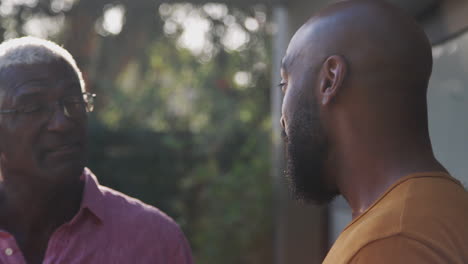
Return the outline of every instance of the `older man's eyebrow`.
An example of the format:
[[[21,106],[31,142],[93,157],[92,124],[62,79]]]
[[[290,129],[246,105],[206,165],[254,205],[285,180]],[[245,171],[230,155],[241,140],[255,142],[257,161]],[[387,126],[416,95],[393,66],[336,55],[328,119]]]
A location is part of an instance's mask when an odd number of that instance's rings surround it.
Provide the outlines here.
[[[35,90],[27,90],[20,92],[16,95],[14,100],[16,101],[20,101],[29,100],[33,98],[36,98],[45,96],[45,93],[42,91],[38,89],[33,89]]]
[[[16,85],[11,91],[15,94],[15,98],[17,99],[21,99],[43,95],[45,93],[44,88],[44,87],[48,85],[46,81],[43,79],[29,79]]]
[[[35,79],[30,79],[20,83],[15,86],[14,85],[14,89],[19,89],[23,86],[28,85],[38,85],[36,86],[46,85],[47,83],[45,79],[37,78]]]
[[[28,87],[26,90],[32,89],[31,90],[41,89],[47,87],[64,86],[66,87],[81,86],[81,84],[79,81],[71,80],[60,80],[56,82],[53,82],[47,79],[35,78],[37,79],[32,79],[22,82],[15,86],[15,89],[21,89],[23,86],[30,86],[35,88],[30,88]]]

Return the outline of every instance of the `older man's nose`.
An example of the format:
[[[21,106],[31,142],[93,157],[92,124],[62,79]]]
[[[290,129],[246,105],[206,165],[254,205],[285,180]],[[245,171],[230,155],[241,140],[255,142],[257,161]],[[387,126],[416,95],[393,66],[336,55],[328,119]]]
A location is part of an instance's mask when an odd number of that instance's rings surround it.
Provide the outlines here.
[[[66,111],[67,111],[64,107],[58,104],[57,104],[50,114],[51,115],[49,120],[48,121],[48,129],[51,131],[62,131],[70,129],[73,125],[72,123],[73,123],[67,115]]]
[[[283,115],[280,119],[280,122],[283,129],[287,128],[285,126],[285,120]]]

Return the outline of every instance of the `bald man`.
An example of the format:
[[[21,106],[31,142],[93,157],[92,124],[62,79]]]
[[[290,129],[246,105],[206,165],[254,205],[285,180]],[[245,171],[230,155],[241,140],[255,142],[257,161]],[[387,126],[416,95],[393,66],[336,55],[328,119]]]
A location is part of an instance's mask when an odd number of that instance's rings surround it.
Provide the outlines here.
[[[299,29],[292,39],[283,60],[281,72],[284,97],[281,122],[287,150],[287,174],[298,198],[307,202],[326,203],[341,193],[353,210],[353,220],[342,233],[324,260],[325,264],[358,263],[468,263],[468,196],[462,185],[450,175],[434,156],[429,136],[428,127],[426,93],[432,67],[431,47],[425,34],[412,18],[399,9],[379,1],[343,1],[325,8]]]

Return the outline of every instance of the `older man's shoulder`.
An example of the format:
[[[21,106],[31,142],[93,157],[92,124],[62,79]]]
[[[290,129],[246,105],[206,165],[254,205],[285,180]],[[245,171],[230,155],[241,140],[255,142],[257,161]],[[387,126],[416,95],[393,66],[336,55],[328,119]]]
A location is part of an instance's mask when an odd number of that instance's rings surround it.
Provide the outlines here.
[[[140,200],[105,186],[100,185],[99,188],[103,196],[103,202],[106,206],[105,210],[107,215],[115,221],[118,221],[125,225],[140,225],[146,228],[164,229],[165,230],[169,229],[173,231],[179,232],[179,227],[173,219],[161,210],[151,205],[146,204]]]

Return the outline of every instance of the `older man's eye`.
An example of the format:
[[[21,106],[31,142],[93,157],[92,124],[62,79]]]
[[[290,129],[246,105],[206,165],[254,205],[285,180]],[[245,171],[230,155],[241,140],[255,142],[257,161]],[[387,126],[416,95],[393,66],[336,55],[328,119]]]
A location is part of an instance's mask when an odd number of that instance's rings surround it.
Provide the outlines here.
[[[19,108],[19,111],[23,113],[35,113],[42,112],[46,110],[47,110],[47,106],[43,104],[27,104],[29,105],[25,105]]]

